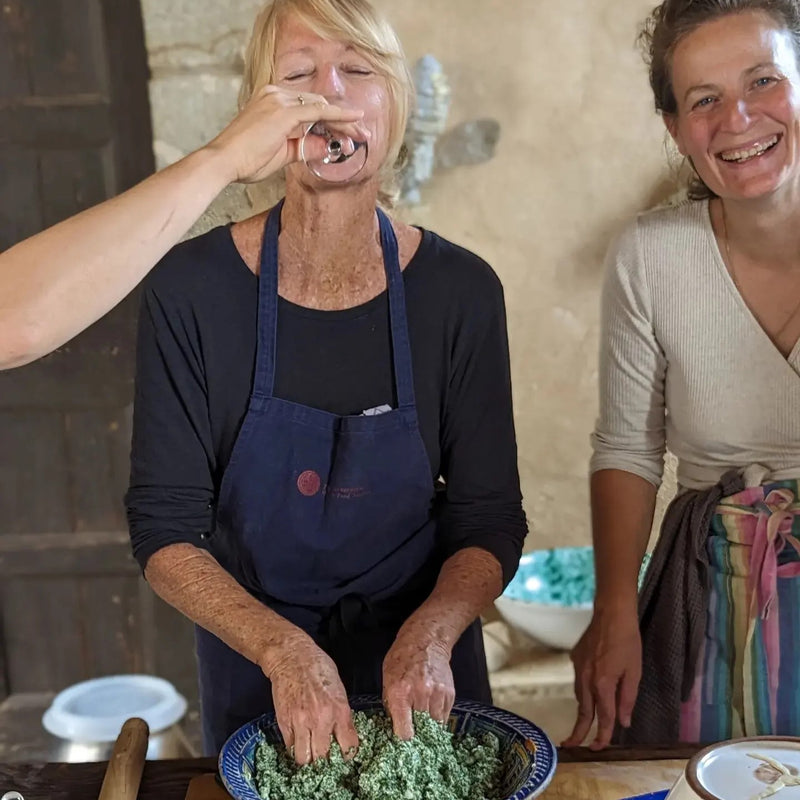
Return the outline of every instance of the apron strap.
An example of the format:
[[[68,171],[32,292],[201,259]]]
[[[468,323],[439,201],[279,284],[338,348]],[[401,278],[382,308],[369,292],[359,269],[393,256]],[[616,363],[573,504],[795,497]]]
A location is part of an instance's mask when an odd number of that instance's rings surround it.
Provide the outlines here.
[[[278,240],[280,229],[280,218],[285,199],[281,199],[278,204],[269,211],[264,230],[260,260],[258,310],[258,337],[256,367],[253,385],[253,396],[271,398],[274,394],[274,388],[276,353],[278,290]]]
[[[392,224],[388,217],[381,209],[377,209],[387,283],[390,316],[392,348],[398,408],[407,408],[415,406],[412,360],[405,299],[404,283],[399,261],[399,250]]]
[[[281,213],[284,203],[283,198],[267,215],[260,257],[258,312],[258,343],[253,390],[254,397],[273,398],[274,391],[277,344],[278,288],[278,243]],[[415,404],[411,351],[407,319],[403,279],[399,261],[398,245],[391,222],[385,213],[377,208],[389,304],[391,342],[398,408],[413,408]]]

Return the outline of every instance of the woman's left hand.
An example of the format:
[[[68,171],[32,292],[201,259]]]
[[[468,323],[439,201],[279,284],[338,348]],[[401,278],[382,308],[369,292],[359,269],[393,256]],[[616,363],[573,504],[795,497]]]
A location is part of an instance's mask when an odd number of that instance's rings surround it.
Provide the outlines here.
[[[455,699],[453,676],[450,664],[451,650],[443,643],[432,638],[429,634],[412,629],[400,631],[383,664],[383,688],[384,704],[393,724],[394,734],[406,741],[414,736],[412,711],[426,711],[435,719],[443,722],[447,720]]]

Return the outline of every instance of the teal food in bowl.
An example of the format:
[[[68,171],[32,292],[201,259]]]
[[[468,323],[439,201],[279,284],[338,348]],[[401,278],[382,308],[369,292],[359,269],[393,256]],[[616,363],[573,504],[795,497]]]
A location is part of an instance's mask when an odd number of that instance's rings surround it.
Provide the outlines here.
[[[461,765],[469,770],[471,757],[485,765],[486,800],[527,800],[538,796],[550,782],[556,766],[556,750],[546,734],[529,721],[501,709],[470,702],[456,702],[447,725],[457,752],[461,749]],[[265,715],[240,729],[225,744],[220,754],[219,767],[225,787],[235,800],[263,800],[269,794],[259,794],[258,785],[264,792],[269,790],[260,780],[264,759],[271,760],[282,747],[282,739],[273,715]],[[379,791],[388,800],[394,797],[408,797],[407,791],[414,788],[406,785],[402,794],[390,794],[404,784],[397,776],[397,768],[403,769],[401,762],[393,763],[391,754],[386,764],[368,765],[371,773],[365,776],[371,783],[363,794],[351,790],[345,782],[342,786],[325,785],[322,792],[318,785],[313,791],[313,798],[333,797],[337,800],[365,800],[372,790]],[[380,699],[371,697],[351,698],[352,709],[371,717],[385,717]],[[442,774],[428,784],[439,785],[444,789],[436,794],[437,800],[451,800],[462,795],[443,790],[463,784],[460,778]],[[445,771],[453,767],[453,762],[434,752],[435,768]],[[442,746],[443,738],[428,730],[431,737],[425,748],[435,751]],[[420,748],[396,748],[402,758],[408,755],[413,759]],[[381,773],[382,767],[395,773],[395,780],[387,780]],[[405,768],[407,772],[420,772],[420,766],[409,763]],[[499,770],[492,761],[495,755],[499,762]],[[376,719],[379,728],[384,721]],[[264,743],[277,746],[264,748]],[[266,764],[269,771],[275,765]]]
[[[590,622],[595,592],[595,578],[592,546],[558,548],[531,552],[522,556],[518,570],[501,597],[494,603],[506,622],[546,645],[558,649],[572,649]],[[640,585],[650,558],[646,554],[639,576]]]
[[[517,572],[505,591],[504,596],[521,601],[571,607],[592,606],[595,592],[595,580],[592,547],[573,547],[536,551],[522,556]]]

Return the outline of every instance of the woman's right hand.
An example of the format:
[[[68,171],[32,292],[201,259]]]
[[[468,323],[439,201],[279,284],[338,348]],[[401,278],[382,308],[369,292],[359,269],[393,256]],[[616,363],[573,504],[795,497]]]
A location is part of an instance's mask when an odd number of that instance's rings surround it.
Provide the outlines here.
[[[269,84],[258,91],[228,126],[204,148],[218,155],[224,162],[229,182],[255,182],[265,179],[290,163],[300,160],[300,142],[307,127],[318,121],[337,122],[336,131],[363,140],[369,137],[369,131],[359,123],[364,111],[344,108],[329,103],[321,95],[293,91]],[[312,141],[309,145],[319,147],[321,143]]]
[[[328,755],[332,736],[334,736],[346,756],[357,748],[359,743],[346,693],[333,660],[307,635],[301,634],[286,641],[274,662],[263,670],[272,683],[272,692],[278,725],[287,748],[292,748],[296,762],[302,765]]]
[[[575,670],[575,691],[579,706],[577,718],[571,736],[563,742],[563,746],[580,746],[588,734],[596,717],[597,727],[595,738],[590,748],[594,750],[602,749],[610,743],[617,719],[623,727],[628,727],[638,691],[642,667],[642,648],[636,604],[632,603],[631,607],[613,611],[595,610],[591,623],[571,654]]]

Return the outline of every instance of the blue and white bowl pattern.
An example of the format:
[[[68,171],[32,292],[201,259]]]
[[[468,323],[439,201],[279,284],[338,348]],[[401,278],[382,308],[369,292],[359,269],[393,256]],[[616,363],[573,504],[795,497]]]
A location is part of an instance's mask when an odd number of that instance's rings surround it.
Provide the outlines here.
[[[527,800],[538,796],[551,781],[557,764],[556,749],[545,733],[531,722],[504,710],[474,702],[463,701],[455,704],[448,723],[449,728],[455,735],[492,733],[498,738],[504,765],[502,796],[507,800]],[[225,787],[235,800],[262,800],[253,784],[255,748],[264,740],[272,744],[282,744],[282,738],[274,714],[267,714],[247,724],[234,733],[223,746],[219,758],[219,769]],[[351,705],[354,711],[373,713],[384,711],[379,698],[362,696],[351,698]]]

